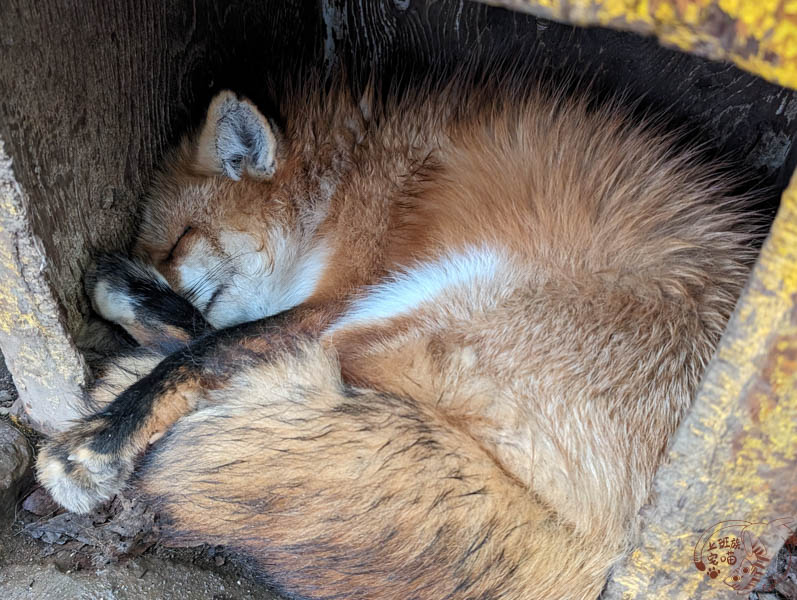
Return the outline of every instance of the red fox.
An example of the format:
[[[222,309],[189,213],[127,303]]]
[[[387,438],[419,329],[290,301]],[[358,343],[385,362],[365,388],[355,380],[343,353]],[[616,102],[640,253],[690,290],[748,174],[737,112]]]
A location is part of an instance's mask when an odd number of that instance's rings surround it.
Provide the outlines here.
[[[129,484],[162,513],[167,535],[189,542],[224,544],[250,556],[276,587],[291,597],[314,599],[595,599],[613,565],[632,544],[636,518],[667,444],[686,409],[747,277],[752,252],[750,214],[719,172],[658,127],[635,122],[617,101],[599,104],[510,78],[456,78],[402,89],[371,86],[355,94],[350,84],[293,86],[279,99],[278,114],[265,116],[252,102],[226,90],[215,97],[197,134],[188,136],[168,160],[147,198],[132,257],[104,256],[86,278],[95,311],[124,328],[142,347],[108,370],[89,398],[93,412],[43,445],[37,475],[58,502],[71,511],[88,511]]]

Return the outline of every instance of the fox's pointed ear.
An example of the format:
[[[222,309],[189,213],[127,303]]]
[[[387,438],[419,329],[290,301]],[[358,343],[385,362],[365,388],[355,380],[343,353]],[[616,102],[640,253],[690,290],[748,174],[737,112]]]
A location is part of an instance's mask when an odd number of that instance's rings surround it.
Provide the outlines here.
[[[255,106],[252,102],[246,99],[239,99],[237,95],[229,91],[223,91],[216,96],[211,103],[199,137],[196,152],[196,167],[201,171],[218,175],[223,174],[234,180],[238,180],[245,175],[258,179],[270,179],[276,171],[277,135],[270,123]]]

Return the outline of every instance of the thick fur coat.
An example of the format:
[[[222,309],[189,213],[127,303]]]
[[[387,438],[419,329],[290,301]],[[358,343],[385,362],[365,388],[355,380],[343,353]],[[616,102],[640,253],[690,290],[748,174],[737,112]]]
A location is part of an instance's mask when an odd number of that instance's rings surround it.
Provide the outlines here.
[[[398,91],[352,94],[346,85],[294,85],[280,99],[280,114],[265,116],[250,102],[226,91],[215,98],[199,133],[187,137],[162,170],[148,197],[132,258],[104,257],[86,280],[97,312],[125,328],[143,347],[108,371],[90,397],[95,413],[48,442],[38,460],[38,475],[57,500],[73,511],[87,511],[123,488],[140,454],[147,452],[133,485],[160,507],[172,536],[233,546],[248,555],[287,595],[316,599],[595,599],[612,565],[630,546],[635,520],[670,437],[687,408],[748,273],[749,219],[717,171],[659,129],[635,123],[616,102],[599,105],[507,78],[461,77]]]

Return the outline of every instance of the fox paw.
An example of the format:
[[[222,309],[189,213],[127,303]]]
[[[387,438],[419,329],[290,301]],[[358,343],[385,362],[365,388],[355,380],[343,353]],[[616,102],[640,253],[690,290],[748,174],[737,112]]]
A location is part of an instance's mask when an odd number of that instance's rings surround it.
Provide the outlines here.
[[[100,256],[95,265],[88,270],[85,279],[86,290],[95,310],[101,317],[122,327],[140,346],[157,348],[171,352],[182,347],[191,340],[212,329],[200,312],[188,300],[174,292],[160,273],[153,267],[137,261],[115,255]]]
[[[93,441],[99,432],[99,428],[94,426],[89,422],[75,427],[51,438],[41,449],[36,464],[37,478],[57,502],[69,511],[77,513],[86,513],[114,497],[124,486],[133,469],[133,460],[119,455],[99,453],[91,449]]]

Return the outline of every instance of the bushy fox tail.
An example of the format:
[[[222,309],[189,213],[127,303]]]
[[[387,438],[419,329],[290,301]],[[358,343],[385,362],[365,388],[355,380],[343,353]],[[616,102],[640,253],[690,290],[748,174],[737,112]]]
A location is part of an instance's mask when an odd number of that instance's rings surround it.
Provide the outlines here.
[[[255,560],[276,586],[292,597],[400,600],[457,598],[510,599],[596,598],[609,566],[619,553],[618,540],[606,539],[605,532],[578,532],[501,467],[476,441],[432,407],[416,404],[412,399],[349,387],[341,381],[337,361],[313,341],[294,351],[246,368],[218,393],[211,405],[180,420],[149,455],[136,484],[160,508],[169,536],[196,542],[214,541],[243,551]]]

